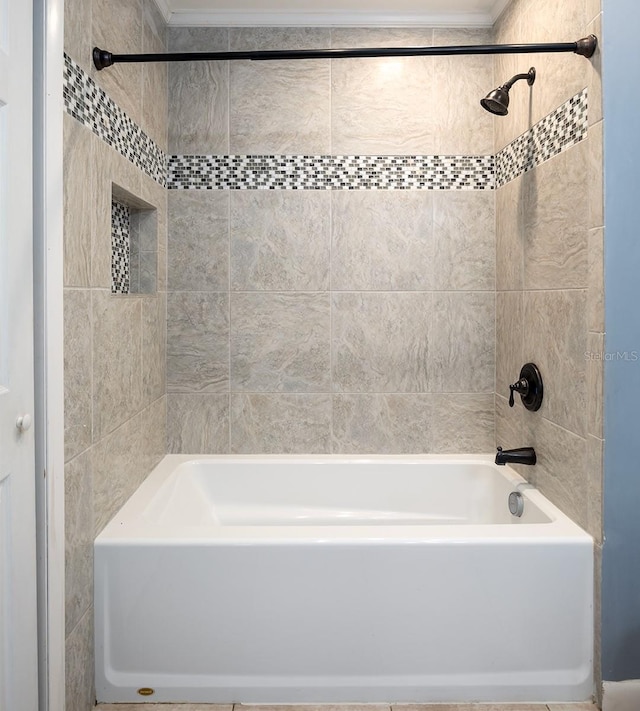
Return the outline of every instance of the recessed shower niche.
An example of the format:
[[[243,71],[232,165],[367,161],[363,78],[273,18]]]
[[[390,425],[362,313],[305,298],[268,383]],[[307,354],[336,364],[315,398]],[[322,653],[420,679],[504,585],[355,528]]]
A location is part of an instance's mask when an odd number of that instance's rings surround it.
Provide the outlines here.
[[[111,294],[127,295],[156,293],[157,287],[157,212],[154,207],[113,184],[112,191],[111,215]]]

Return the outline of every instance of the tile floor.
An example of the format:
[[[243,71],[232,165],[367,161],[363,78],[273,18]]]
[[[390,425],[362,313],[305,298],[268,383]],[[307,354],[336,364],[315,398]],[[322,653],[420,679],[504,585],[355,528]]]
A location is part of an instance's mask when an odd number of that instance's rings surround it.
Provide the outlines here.
[[[355,704],[345,705],[282,705],[202,704],[102,704],[97,707],[97,711],[598,711],[598,707],[590,703],[550,703],[548,704],[410,704],[388,705],[382,704],[360,705]]]

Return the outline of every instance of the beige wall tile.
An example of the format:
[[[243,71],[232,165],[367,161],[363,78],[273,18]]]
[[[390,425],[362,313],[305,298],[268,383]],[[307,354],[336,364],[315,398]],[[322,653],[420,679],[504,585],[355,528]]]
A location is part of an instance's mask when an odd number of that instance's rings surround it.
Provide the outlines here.
[[[589,151],[588,156],[589,160],[588,165],[588,207],[589,219],[588,226],[592,228],[600,227],[604,225],[604,200],[603,177],[603,123],[602,121],[594,125],[590,126],[587,142]]]
[[[225,154],[229,152],[228,129],[229,62],[202,62],[184,63],[171,63],[168,70],[169,93],[168,98],[168,140],[169,152],[173,154]],[[229,31],[224,28],[192,27],[170,27],[168,31],[168,51],[227,51],[229,47]]]
[[[494,446],[495,436],[494,393],[484,394],[460,394],[444,393],[431,395],[432,408],[431,419],[431,451],[438,453],[484,453],[491,452]]]
[[[93,507],[94,533],[96,537],[127,500],[139,485],[148,472],[144,468],[144,444],[142,440],[143,432],[142,425],[143,419],[141,414],[137,414],[98,442],[92,449],[93,459],[93,490],[94,500]]]
[[[289,61],[269,62],[238,61],[230,63],[229,137],[230,153],[238,154],[328,154],[331,146],[330,103],[330,60],[311,60],[302,62]]]
[[[338,191],[331,194],[332,210],[332,258],[331,281],[333,290],[416,290],[434,288],[434,250],[433,209],[434,197],[428,191]]]
[[[588,269],[587,314],[589,330],[596,332],[604,332],[604,228],[588,230]]]
[[[587,432],[599,438],[603,438],[603,397],[604,393],[603,384],[604,357],[605,351],[604,334],[598,333],[588,333],[587,340],[587,352],[585,353],[587,386]]]
[[[168,281],[169,289],[179,291],[221,291],[229,288],[229,193],[199,190],[173,191],[169,192],[169,213],[168,236],[169,243],[168,266]]]
[[[64,386],[65,408],[64,416],[65,430],[65,462],[90,447],[92,440],[92,317],[91,294],[89,290],[64,289]]]
[[[540,413],[557,424],[582,436],[586,435],[586,369],[585,352],[587,348],[586,319],[586,291],[559,291],[525,292],[524,315],[525,331],[523,361],[536,363],[541,371],[544,384],[544,397]]]
[[[333,452],[347,454],[377,454],[422,453],[432,451],[430,433],[432,418],[432,400],[429,394],[338,394],[333,396]]]
[[[509,385],[514,383],[518,380],[521,367],[524,365],[523,352],[524,326],[523,320],[524,312],[524,298],[522,292],[498,292],[496,296],[496,392],[503,397],[508,399],[510,394]]]
[[[167,407],[166,396],[163,395],[143,410],[140,416],[140,420],[142,451],[142,467],[139,480],[136,487],[143,482],[150,471],[160,462],[167,452],[166,440],[167,424]]]
[[[258,453],[329,453],[331,449],[331,424],[332,406],[330,394],[257,394],[231,394],[230,421],[230,452],[239,454]]]
[[[493,393],[495,389],[495,295],[490,292],[440,292],[433,295],[431,324],[429,332],[428,355],[428,387],[431,392],[465,393]]]
[[[91,267],[91,246],[94,179],[92,172],[93,142],[90,130],[65,113],[63,124],[64,128],[63,173],[64,199],[63,215],[64,219],[64,286],[88,287],[90,283]]]
[[[454,57],[446,56],[429,58],[432,63],[432,70],[437,79],[434,87],[432,108],[435,126],[435,152],[440,155],[490,155],[494,153],[494,120],[492,115],[481,108],[480,101],[493,87],[493,60],[492,56],[471,55]],[[491,44],[493,32],[489,29],[467,29],[435,28],[433,41],[435,46],[450,45]]]
[[[93,607],[87,611],[71,633],[66,637],[65,652],[65,711],[88,711],[94,707],[95,701],[94,669],[93,660]]]
[[[220,392],[228,389],[229,377],[229,299],[227,293],[189,292],[172,292],[168,294],[167,316],[168,320],[167,333],[168,342],[167,351],[167,380],[169,392]]]
[[[93,300],[93,438],[95,442],[133,416],[142,406],[142,325],[140,300],[116,296],[104,291],[94,290],[92,294]]]
[[[166,370],[167,355],[166,351],[167,335],[166,329],[167,317],[167,303],[165,294],[160,294],[156,297],[142,298],[142,372],[143,402],[147,405],[161,397],[165,394],[167,385]]]
[[[87,610],[91,608],[93,600],[93,541],[94,537],[92,452],[88,450],[65,465],[65,623],[67,635],[71,633]]]
[[[602,93],[602,16],[600,13],[600,0],[587,0],[587,17],[589,17],[596,5],[598,9],[597,12],[589,23],[586,34],[594,34],[599,40],[598,45],[594,54],[589,60],[590,64],[587,74],[588,102],[588,120],[590,126],[602,120],[603,116]],[[589,4],[595,5],[593,9],[589,10]]]
[[[524,416],[526,412],[520,402],[515,402],[513,408],[509,407],[507,398],[497,395],[495,399],[496,413],[496,446],[500,446],[504,449],[518,448],[524,446],[529,446],[525,440],[524,433]]]
[[[329,286],[330,226],[330,194],[325,192],[303,191],[234,191],[231,195],[230,232],[231,286],[232,290],[247,291],[307,290],[312,291],[327,290]]]
[[[329,297],[327,293],[281,292],[264,292],[260,293],[231,293],[231,388],[236,391],[247,392],[251,391],[328,392],[330,388]]]
[[[523,288],[524,278],[525,213],[524,190],[524,175],[496,190],[496,289],[501,290],[515,290]]]
[[[526,478],[533,483],[556,505],[577,523],[585,528],[588,524],[588,502],[587,443],[585,439],[549,421],[539,413],[525,413],[524,428],[526,446],[534,446],[538,460],[534,467],[527,467]]]
[[[584,182],[588,158],[587,143],[583,141],[546,162],[523,176],[523,203],[525,234],[524,273],[525,289],[585,288],[587,283],[587,230],[588,198]]]
[[[333,292],[332,297],[332,337],[333,389],[337,392],[429,392],[431,348],[430,326],[433,298],[431,294],[417,292],[375,293]]]
[[[93,44],[91,34],[88,30],[91,26],[92,0],[67,0],[64,4],[64,51],[88,73],[93,69],[92,54]]]
[[[603,540],[603,514],[602,510],[603,480],[603,466],[604,442],[600,439],[589,435],[587,439],[587,462],[588,478],[587,501],[587,530],[594,538],[596,544],[600,545]]]
[[[167,449],[168,453],[203,454],[229,453],[229,395],[208,393],[168,393],[167,398]]]
[[[495,230],[495,195],[493,191],[452,191],[435,193],[434,198],[434,269],[433,288],[443,290],[488,290],[492,292],[495,288],[496,243]]]
[[[112,52],[122,54],[142,52],[142,0],[102,0],[92,4],[92,32],[94,45]],[[142,88],[143,64],[117,64],[105,71],[92,70],[92,77],[121,108],[139,125],[143,125],[142,110]]]
[[[142,129],[166,152],[168,145],[168,65],[162,62],[142,64]],[[167,51],[166,32],[166,25],[160,13],[154,0],[142,0],[142,53],[161,53]]]

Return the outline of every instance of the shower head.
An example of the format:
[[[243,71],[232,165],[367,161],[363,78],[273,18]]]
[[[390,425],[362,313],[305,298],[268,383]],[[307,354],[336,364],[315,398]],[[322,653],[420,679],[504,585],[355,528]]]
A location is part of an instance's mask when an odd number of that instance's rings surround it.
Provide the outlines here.
[[[509,91],[515,82],[522,79],[526,79],[529,86],[533,85],[536,75],[536,71],[533,67],[526,73],[516,75],[503,85],[493,90],[484,98],[480,102],[483,108],[491,113],[501,116],[507,115],[509,103]]]

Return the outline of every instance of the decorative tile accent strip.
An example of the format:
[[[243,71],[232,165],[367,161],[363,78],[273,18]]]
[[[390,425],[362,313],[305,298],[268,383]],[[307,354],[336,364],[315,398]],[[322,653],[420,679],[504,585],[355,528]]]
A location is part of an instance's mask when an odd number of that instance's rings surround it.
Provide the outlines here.
[[[168,176],[167,187],[171,189],[240,190],[281,189],[304,190],[491,190],[494,186],[494,156],[346,156],[242,155],[210,156],[170,156],[168,162]]]
[[[580,141],[586,137],[588,128],[588,104],[587,89],[585,88],[533,126],[530,130],[520,136],[496,154],[496,187],[500,187]]]
[[[64,78],[63,87],[65,110],[81,123],[89,127],[98,136],[131,162],[163,186],[166,186],[166,156],[163,150],[111,99],[78,64],[65,54]]]
[[[112,240],[111,265],[112,284],[111,291],[115,294],[128,294],[130,290],[130,208],[126,205],[112,200],[111,236]]]

